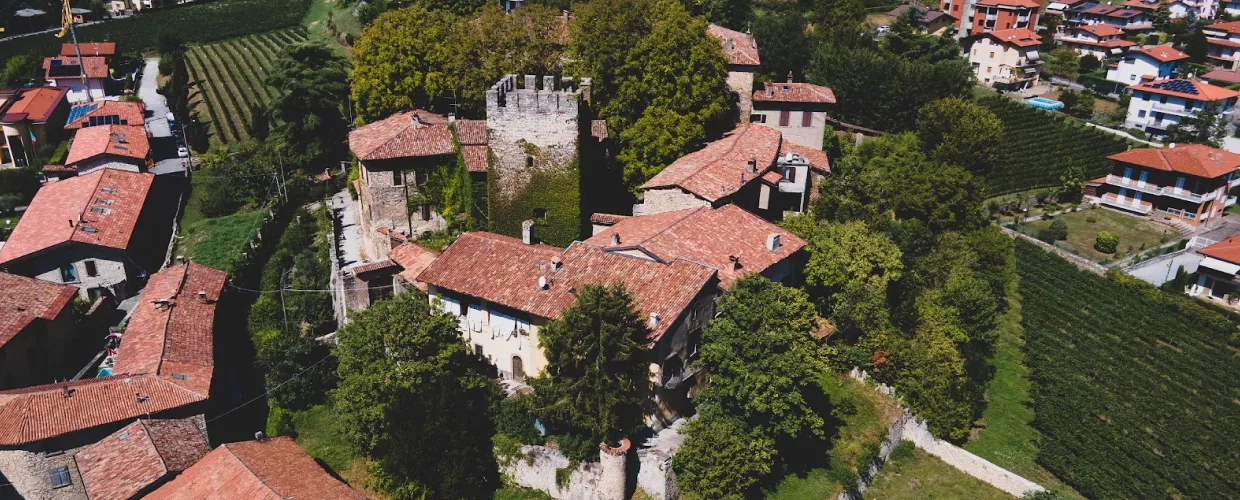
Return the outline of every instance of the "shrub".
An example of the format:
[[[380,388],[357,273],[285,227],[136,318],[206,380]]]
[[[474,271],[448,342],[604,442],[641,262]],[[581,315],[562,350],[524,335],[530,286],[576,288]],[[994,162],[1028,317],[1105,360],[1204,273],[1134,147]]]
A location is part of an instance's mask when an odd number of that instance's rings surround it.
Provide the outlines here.
[[[22,196],[15,194],[9,193],[7,194],[0,194],[0,213],[7,214],[12,212],[24,202]]]
[[[1129,128],[1127,131],[1129,134],[1136,138],[1144,140],[1148,138],[1148,136],[1143,130],[1135,128]]]
[[[1102,231],[1096,236],[1095,249],[1101,253],[1112,254],[1116,252],[1119,244],[1119,239],[1117,235],[1108,231]]]
[[[1096,217],[1090,216],[1086,218],[1086,221],[1089,223],[1096,223],[1097,221]]]
[[[1049,229],[1042,229],[1037,232],[1036,237],[1039,240],[1045,243],[1053,245],[1057,239],[1055,233]]]
[[[1160,42],[1160,38],[1158,34],[1150,34],[1145,37],[1144,41],[1144,45],[1158,45]]]
[[[1066,240],[1068,235],[1068,228],[1066,222],[1062,219],[1056,219],[1050,224],[1049,229],[1056,240]]]

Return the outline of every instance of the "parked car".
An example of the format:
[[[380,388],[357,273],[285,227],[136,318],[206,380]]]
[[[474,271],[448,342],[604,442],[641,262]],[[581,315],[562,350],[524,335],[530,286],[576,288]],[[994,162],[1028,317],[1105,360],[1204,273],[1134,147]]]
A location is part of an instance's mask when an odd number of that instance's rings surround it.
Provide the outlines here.
[[[882,25],[877,27],[877,32],[881,34],[886,33],[890,30],[890,26],[888,25]]]
[[[189,156],[188,150],[185,146],[181,146],[177,148],[177,151],[178,157],[184,158]]]

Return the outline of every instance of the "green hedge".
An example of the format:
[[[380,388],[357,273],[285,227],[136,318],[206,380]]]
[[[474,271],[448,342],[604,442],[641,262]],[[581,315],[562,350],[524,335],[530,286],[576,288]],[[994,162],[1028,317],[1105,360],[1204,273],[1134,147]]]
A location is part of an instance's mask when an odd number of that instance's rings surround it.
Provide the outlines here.
[[[75,29],[77,37],[82,42],[107,40],[116,42],[120,52],[139,52],[156,49],[161,33],[175,33],[188,43],[204,43],[254,33],[279,29],[300,24],[310,6],[310,0],[226,0],[200,1],[187,5],[165,7],[128,18],[108,21]],[[56,54],[65,39],[57,38],[53,32],[0,41],[0,53],[5,57],[33,53],[42,57]]]

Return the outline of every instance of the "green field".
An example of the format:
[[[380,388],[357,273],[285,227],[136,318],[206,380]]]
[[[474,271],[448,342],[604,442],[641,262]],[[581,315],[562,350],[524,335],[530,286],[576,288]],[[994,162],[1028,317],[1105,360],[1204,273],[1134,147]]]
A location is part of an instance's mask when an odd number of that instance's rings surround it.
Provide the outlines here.
[[[1060,215],[1054,218],[1064,220],[1068,228],[1068,236],[1066,240],[1056,242],[1056,245],[1087,258],[1100,262],[1114,260],[1179,238],[1179,232],[1168,226],[1106,208],[1099,207]],[[1108,231],[1119,236],[1119,245],[1116,254],[1104,254],[1095,250],[1094,245],[1097,234],[1102,231]],[[1031,236],[1037,236],[1038,231],[1049,228],[1052,221],[1044,219],[1021,226],[1021,231]]]
[[[964,499],[975,500],[1013,500],[1012,496],[956,469],[937,458],[905,442],[893,451],[889,460],[869,487],[864,493],[864,498],[871,500],[903,499],[934,500]]]
[[[310,6],[311,0],[200,0],[190,4],[160,8],[125,19],[113,20],[75,29],[79,41],[115,41],[121,53],[140,53],[156,49],[160,34],[174,33],[190,44],[211,42],[254,33],[280,29],[301,24]],[[0,41],[0,68],[9,55],[34,54],[39,58],[57,54],[64,39],[55,37],[54,32]]]
[[[186,59],[191,79],[197,85],[197,92],[190,102],[201,117],[209,117],[211,131],[210,136],[213,143],[228,144],[248,140],[264,127],[266,106],[278,93],[263,83],[279,52],[284,46],[307,41],[305,29],[295,28],[284,30],[243,36],[216,43],[194,46],[188,51]]]
[[[1075,268],[1069,263],[1019,239],[1016,248],[1027,364],[1032,384],[1033,425],[1039,432],[1037,462],[1088,498],[1231,498],[1240,490],[1240,457],[1235,448],[1240,439],[1240,340],[1235,323],[1222,314],[1182,295],[1165,293],[1117,272],[1104,278]]]

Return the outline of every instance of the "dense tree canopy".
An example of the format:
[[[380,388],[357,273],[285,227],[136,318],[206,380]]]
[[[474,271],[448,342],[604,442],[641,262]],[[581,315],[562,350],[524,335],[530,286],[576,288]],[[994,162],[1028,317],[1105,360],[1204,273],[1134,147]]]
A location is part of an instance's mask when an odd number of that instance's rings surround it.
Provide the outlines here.
[[[598,443],[605,441],[614,443],[641,424],[648,369],[643,350],[649,330],[634,308],[632,298],[620,283],[612,286],[586,285],[577,292],[575,303],[565,311],[560,319],[548,322],[539,332],[540,344],[548,363],[545,373],[533,381],[538,414],[551,433],[573,435],[580,446],[564,450],[576,459],[595,460]]]
[[[948,98],[929,103],[919,111],[917,121],[917,135],[921,142],[923,150],[927,151],[932,159],[948,164],[962,167],[976,175],[988,174],[997,158],[999,144],[1003,134],[1003,124],[993,112],[981,106],[959,98]]]
[[[747,428],[745,424],[725,417],[704,417],[689,423],[682,432],[686,435],[685,444],[673,458],[677,486],[686,500],[741,500],[754,497],[755,488],[764,476],[771,472],[775,456],[774,441],[760,432]]]
[[[777,10],[763,15],[754,20],[752,31],[757,42],[762,74],[773,80],[783,80],[791,71],[797,79],[802,78],[812,50],[812,43],[806,32],[806,24],[802,14],[793,10]]]
[[[496,386],[475,371],[474,361],[460,337],[457,318],[430,305],[424,295],[412,290],[389,300],[380,301],[352,316],[352,322],[338,331],[339,387],[333,394],[336,410],[343,416],[345,436],[374,462],[378,486],[395,498],[489,498],[500,482],[490,439],[494,432],[489,411],[498,393]]]
[[[367,25],[352,50],[354,68],[349,77],[352,98],[361,117],[369,122],[395,112],[411,108],[426,108],[452,88],[454,81],[451,72],[453,58],[458,56],[451,42],[458,18],[447,11],[428,10],[416,4],[406,8],[386,12]]]
[[[296,44],[285,47],[275,61],[267,76],[266,85],[281,90],[269,105],[267,113],[273,123],[274,136],[282,141],[285,153],[297,164],[310,165],[337,159],[341,153],[341,147],[348,128],[341,106],[348,94],[346,62],[323,44]]]
[[[1188,143],[1204,144],[1213,147],[1220,147],[1222,139],[1226,134],[1227,117],[1221,111],[1218,101],[1212,101],[1204,104],[1203,109],[1182,118],[1168,128],[1166,141],[1183,144]]]
[[[479,118],[484,118],[485,92],[504,74],[556,75],[562,72],[561,62],[564,55],[564,44],[561,38],[560,11],[539,5],[525,5],[507,14],[497,5],[491,5],[481,11],[476,18],[462,19],[451,41],[457,54],[451,60],[451,71],[460,104],[470,114]]]

